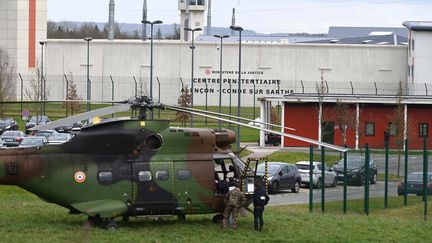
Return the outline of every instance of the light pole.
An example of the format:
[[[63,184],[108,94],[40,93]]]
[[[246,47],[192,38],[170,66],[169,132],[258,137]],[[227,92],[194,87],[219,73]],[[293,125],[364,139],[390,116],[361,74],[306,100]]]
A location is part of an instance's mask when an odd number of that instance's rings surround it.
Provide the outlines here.
[[[221,109],[222,89],[222,72],[223,54],[223,39],[229,37],[229,35],[214,35],[214,37],[219,38],[220,38],[220,69],[219,94],[219,113],[221,114]],[[219,119],[218,124],[220,130],[221,128],[221,122]],[[221,118],[221,115],[220,115],[219,114],[219,118]]]
[[[194,41],[194,35],[195,31],[200,31],[203,29],[199,28],[193,28],[195,29],[188,28],[184,28],[185,31],[189,31],[192,32],[192,37],[191,39],[192,43],[190,47],[191,51],[191,56],[192,54],[191,61],[191,108],[195,107],[194,106],[194,81],[194,48],[195,50]],[[193,115],[191,115],[191,119],[190,124],[192,128],[193,126]]]
[[[45,96],[45,86],[46,84],[44,76],[44,47],[45,43],[44,41],[40,41],[39,43],[41,46],[41,66],[40,75],[41,95],[41,102],[42,100],[41,107],[41,112],[43,116],[45,112],[45,102],[44,104]]]
[[[237,115],[238,117],[237,122],[240,123],[240,116],[241,96],[240,95],[241,91],[241,34],[243,30],[243,28],[239,26],[232,25],[231,27],[230,25],[230,29],[234,31],[238,31],[239,33],[239,58],[238,77],[238,106]],[[238,124],[237,129],[237,148],[240,149],[240,124]]]
[[[90,107],[91,93],[91,82],[89,76],[89,49],[90,51],[89,46],[91,40],[92,42],[92,37],[85,37],[84,39],[87,43],[87,99],[86,110],[89,111],[90,111]]]
[[[151,37],[150,56],[150,99],[154,98],[153,97],[153,81],[152,83],[153,77],[153,25],[156,24],[160,24],[164,23],[160,20],[157,20],[152,22],[147,20],[142,20],[141,23],[146,24],[150,24],[151,28]],[[152,120],[153,118],[153,111],[151,111],[150,116]]]

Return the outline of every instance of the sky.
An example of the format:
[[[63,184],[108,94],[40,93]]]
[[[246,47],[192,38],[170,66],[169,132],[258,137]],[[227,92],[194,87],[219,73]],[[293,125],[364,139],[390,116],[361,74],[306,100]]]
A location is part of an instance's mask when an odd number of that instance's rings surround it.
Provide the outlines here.
[[[402,27],[402,22],[408,20],[432,20],[432,0],[319,0],[212,0],[212,26],[221,27],[227,27],[231,25],[232,8],[236,8],[236,24],[246,29],[250,29],[262,33],[293,32],[326,33],[329,26],[365,26],[388,27]],[[48,19],[54,21],[108,22],[108,8],[109,0],[48,0]],[[148,0],[148,19],[152,21],[158,19],[168,24],[179,23],[178,0]],[[143,0],[115,0],[116,10],[115,14],[116,22],[123,23],[141,23]]]

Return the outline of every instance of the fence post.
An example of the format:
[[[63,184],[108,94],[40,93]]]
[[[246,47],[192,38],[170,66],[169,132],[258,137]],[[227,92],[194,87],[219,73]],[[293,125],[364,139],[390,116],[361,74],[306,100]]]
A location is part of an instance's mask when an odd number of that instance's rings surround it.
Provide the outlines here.
[[[347,210],[347,153],[345,150],[344,155],[344,177],[343,194],[343,213],[346,214]]]
[[[325,211],[325,147],[321,146],[321,185],[322,183],[321,192],[321,210],[323,214]]]
[[[64,73],[64,77],[66,82],[66,87],[65,100],[68,100],[68,96],[69,92],[68,88],[69,86],[69,82],[67,77]],[[64,103],[66,104],[66,117],[68,117],[69,113],[69,102]]]
[[[385,179],[384,198],[384,208],[387,208],[388,206],[388,179],[389,153],[389,132],[387,131],[385,132],[384,133],[385,152]]]
[[[114,106],[114,101],[113,103],[114,99],[114,82],[112,77],[110,74],[111,86],[112,84],[111,89],[112,93],[111,91],[112,106]],[[114,117],[114,113],[112,113],[112,117]]]
[[[158,102],[161,103],[160,94],[161,96],[161,86],[159,78],[160,77],[156,77],[156,79],[158,83]],[[160,119],[160,110],[162,109],[158,109],[158,119]]]
[[[21,112],[20,116],[22,116],[23,108],[23,79],[20,73],[19,72],[19,76],[21,81],[21,88],[20,86],[21,90],[21,93],[20,102],[21,100],[20,104]]]
[[[314,146],[310,145],[310,155],[309,172],[309,212],[312,212],[313,210],[313,167],[313,147]]]
[[[405,152],[404,169],[404,204],[406,207],[408,203],[407,200],[407,190],[408,190],[407,186],[408,168],[408,141],[409,140],[405,139]]]
[[[369,153],[369,148],[368,144],[366,144],[365,163],[365,176],[364,181],[365,185],[364,200],[364,211],[367,216],[369,215],[369,168],[370,170],[369,161],[370,156]]]
[[[424,210],[424,218],[425,222],[427,219],[427,215],[428,197],[427,185],[428,177],[428,160],[427,147],[427,143],[426,136],[424,136],[423,161],[423,192]]]

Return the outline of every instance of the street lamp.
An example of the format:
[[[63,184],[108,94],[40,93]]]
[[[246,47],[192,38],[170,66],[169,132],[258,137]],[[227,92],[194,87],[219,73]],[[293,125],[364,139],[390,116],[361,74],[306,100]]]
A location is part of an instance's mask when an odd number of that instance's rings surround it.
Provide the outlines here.
[[[84,40],[85,41],[87,42],[87,99],[86,110],[89,111],[90,111],[90,107],[91,93],[91,82],[89,76],[89,49],[89,42],[93,40],[92,37],[85,37]]]
[[[230,25],[230,29],[234,31],[238,31],[239,33],[239,58],[238,77],[238,108],[237,115],[238,117],[237,122],[240,123],[240,109],[241,101],[240,97],[241,87],[241,34],[243,30],[243,28],[239,26],[232,25],[231,27]],[[237,148],[240,149],[240,124],[238,124],[237,129],[237,138],[238,136],[237,143]]]
[[[200,31],[203,29],[199,28],[193,28],[195,29],[188,28],[184,28],[185,31],[189,31],[192,32],[192,37],[191,39],[192,43],[190,47],[192,55],[191,66],[191,106],[193,109],[194,103],[194,81],[193,83],[194,77],[194,48],[195,50],[194,41],[194,35],[195,31]],[[191,115],[191,119],[190,124],[192,128],[193,126],[193,115]]]
[[[46,84],[44,76],[44,47],[45,43],[44,41],[40,41],[39,43],[41,46],[41,62],[40,79],[41,91],[40,89],[41,95],[41,102],[42,100],[41,107],[41,112],[43,116],[45,112],[45,103],[43,102],[45,99],[45,94]]]
[[[223,39],[229,37],[229,35],[214,35],[215,38],[220,38],[220,73],[219,90],[219,114],[221,114],[221,108],[222,90],[222,72],[223,54]],[[219,129],[221,129],[221,122],[220,120],[218,121]],[[221,118],[221,115],[219,115],[219,118]]]
[[[153,77],[153,25],[156,24],[160,24],[164,23],[160,20],[157,20],[152,22],[147,20],[142,20],[141,23],[144,24],[150,24],[151,28],[151,37],[150,56],[150,99],[154,98],[153,97],[153,81],[152,83]],[[153,118],[153,111],[151,111],[150,116],[152,120]]]

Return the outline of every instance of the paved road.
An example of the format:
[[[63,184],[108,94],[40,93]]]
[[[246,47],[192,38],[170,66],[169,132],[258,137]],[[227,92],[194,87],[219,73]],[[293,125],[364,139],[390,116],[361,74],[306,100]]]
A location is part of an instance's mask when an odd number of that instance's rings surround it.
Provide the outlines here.
[[[284,191],[274,195],[270,195],[270,200],[269,205],[280,205],[301,204],[305,204],[309,202],[309,192],[308,188],[302,187],[299,193],[293,193],[289,191]],[[325,195],[326,201],[343,201],[343,184],[338,184],[336,188],[328,187],[326,188]],[[347,196],[348,200],[353,199],[360,199],[364,198],[364,186],[347,186]],[[370,185],[370,197],[384,197],[384,181],[379,181],[374,185]],[[388,191],[390,196],[397,196],[397,182],[389,181],[389,187]],[[313,192],[314,202],[320,202],[321,198],[321,189],[314,189]]]

